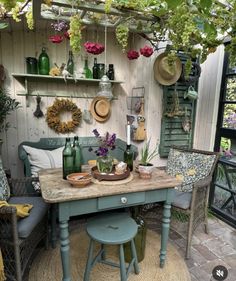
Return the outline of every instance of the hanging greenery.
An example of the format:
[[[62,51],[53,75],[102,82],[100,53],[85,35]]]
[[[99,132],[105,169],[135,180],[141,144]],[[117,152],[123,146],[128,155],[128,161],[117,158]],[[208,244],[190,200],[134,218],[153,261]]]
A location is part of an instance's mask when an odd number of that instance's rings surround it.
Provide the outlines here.
[[[104,0],[88,1],[69,0],[64,1],[68,9],[68,4],[76,11],[80,4],[87,5],[94,5],[95,11],[97,7],[103,7],[105,13],[109,16],[113,17],[112,8],[118,9],[127,15],[121,20],[121,24],[116,27],[116,31],[117,39],[123,50],[127,48],[127,41],[129,30],[135,27],[139,34],[152,43],[156,50],[158,49],[158,43],[161,41],[171,42],[171,48],[172,52],[182,51],[187,54],[192,58],[200,57],[203,63],[209,54],[215,51],[218,46],[223,42],[226,36],[231,36],[231,44],[226,47],[230,54],[231,63],[236,63],[236,26],[235,22],[236,6],[236,0],[230,0],[225,1],[221,0]],[[32,4],[30,0],[0,0],[0,18],[5,19],[12,16],[18,22],[22,13],[26,13]],[[73,15],[67,20],[70,21],[71,39],[71,45],[75,52],[80,51],[81,29],[82,21],[79,15]],[[32,27],[32,21],[31,14],[28,14],[28,24]],[[104,24],[104,16],[97,20],[97,24],[101,23]],[[50,0],[43,0],[50,7],[53,1]],[[153,33],[145,34],[145,28]],[[0,29],[6,26],[1,24]],[[145,18],[148,19],[145,23]],[[139,15],[142,19],[140,21]]]
[[[70,21],[70,27],[68,31],[70,38],[70,45],[73,52],[74,53],[79,53],[81,49],[81,28],[82,28],[81,24],[81,20],[78,14],[71,16]]]

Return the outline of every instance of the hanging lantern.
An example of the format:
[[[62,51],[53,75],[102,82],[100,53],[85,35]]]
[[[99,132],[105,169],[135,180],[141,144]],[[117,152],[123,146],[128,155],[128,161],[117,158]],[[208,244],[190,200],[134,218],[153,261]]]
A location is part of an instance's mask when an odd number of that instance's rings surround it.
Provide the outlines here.
[[[98,91],[97,96],[101,96],[105,97],[109,100],[111,100],[113,98],[112,91],[112,86],[110,81],[108,77],[106,76],[108,75],[103,75],[100,82],[99,83],[99,93]]]

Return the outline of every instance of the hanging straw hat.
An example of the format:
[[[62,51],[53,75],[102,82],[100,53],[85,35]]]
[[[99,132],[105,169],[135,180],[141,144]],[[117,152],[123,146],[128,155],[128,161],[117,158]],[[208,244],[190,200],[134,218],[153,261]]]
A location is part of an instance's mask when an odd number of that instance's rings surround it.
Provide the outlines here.
[[[154,76],[156,80],[157,81],[162,85],[169,86],[167,85],[171,85],[177,82],[181,75],[182,71],[182,64],[179,58],[175,58],[177,59],[173,62],[173,65],[169,65],[168,60],[167,53],[161,53],[156,59],[154,65]]]
[[[110,116],[111,111],[110,110],[110,103],[108,99],[104,97],[98,96],[93,99],[93,100],[90,107],[91,114],[93,115],[94,119],[100,122],[105,122]]]

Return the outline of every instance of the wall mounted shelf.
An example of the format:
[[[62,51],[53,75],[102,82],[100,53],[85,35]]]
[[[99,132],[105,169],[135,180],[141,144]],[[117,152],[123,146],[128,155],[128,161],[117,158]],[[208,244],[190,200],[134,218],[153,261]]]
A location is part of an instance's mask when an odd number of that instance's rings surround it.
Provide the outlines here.
[[[94,95],[89,96],[85,93],[82,93],[84,92],[70,94],[68,91],[56,91],[36,90],[30,91],[29,83],[33,82],[42,83],[54,83],[58,84],[58,83],[66,85],[71,84],[78,85],[82,85],[90,87],[90,86],[94,86],[98,87],[100,80],[101,79],[81,79],[83,78],[75,79],[69,76],[65,81],[64,77],[60,76],[53,77],[48,75],[29,74],[13,73],[12,72],[12,76],[23,86],[24,90],[23,91],[19,91],[18,90],[17,95],[22,96],[26,96],[27,99],[30,96],[39,96],[37,95],[48,97],[62,97],[85,98],[94,98]],[[122,81],[112,80],[111,80],[112,85],[118,85],[125,82]]]

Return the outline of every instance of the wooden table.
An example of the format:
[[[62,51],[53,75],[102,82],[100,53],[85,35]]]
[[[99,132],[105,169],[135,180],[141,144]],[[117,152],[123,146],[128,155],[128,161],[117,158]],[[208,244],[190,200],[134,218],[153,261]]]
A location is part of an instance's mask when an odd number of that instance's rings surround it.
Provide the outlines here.
[[[47,203],[58,203],[59,213],[60,239],[61,247],[61,256],[63,272],[63,281],[71,281],[69,250],[69,243],[68,220],[73,216],[92,213],[119,208],[158,202],[164,202],[161,238],[160,261],[160,267],[164,266],[166,255],[166,250],[169,232],[171,210],[171,203],[173,200],[174,192],[173,188],[181,184],[180,181],[166,174],[165,171],[156,169],[151,179],[145,180],[139,178],[138,174],[134,172],[132,181],[124,184],[114,185],[111,183],[108,185],[104,185],[92,183],[86,187],[82,188],[77,188],[73,187],[66,181],[62,179],[62,171],[59,169],[50,169],[46,170],[41,170],[39,174],[39,178],[41,186],[42,196]]]

